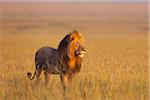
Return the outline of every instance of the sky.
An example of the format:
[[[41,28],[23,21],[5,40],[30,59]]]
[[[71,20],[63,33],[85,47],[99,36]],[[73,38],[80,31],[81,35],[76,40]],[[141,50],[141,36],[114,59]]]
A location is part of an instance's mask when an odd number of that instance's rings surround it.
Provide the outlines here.
[[[24,1],[25,2],[34,1],[37,2],[35,1],[40,2],[44,1],[55,2],[136,2],[149,1],[147,0],[0,0],[1,1]]]

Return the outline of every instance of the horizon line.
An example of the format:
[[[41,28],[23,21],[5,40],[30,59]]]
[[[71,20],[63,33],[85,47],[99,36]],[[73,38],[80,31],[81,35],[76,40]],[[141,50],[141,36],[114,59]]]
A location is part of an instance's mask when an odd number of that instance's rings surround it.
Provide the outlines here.
[[[40,2],[40,3],[44,2],[42,3],[46,2],[50,2],[51,4],[51,2],[58,3],[96,3],[100,2],[98,3],[105,2],[103,3],[107,2],[105,3],[109,2],[107,3],[111,2],[114,3],[112,2],[117,3],[121,2],[120,3],[126,2],[130,2],[133,3],[131,2],[135,3],[138,2],[136,3],[141,2],[150,2],[147,0],[135,0],[137,1],[125,0],[122,1],[118,0],[96,0],[88,1],[90,0],[84,1],[85,0],[80,1],[82,0],[78,1],[80,0],[73,1],[75,0],[72,1],[68,0],[70,1],[66,0],[63,1],[57,0],[52,1],[54,0],[49,1],[51,0],[29,0],[31,1],[25,0],[10,0],[12,1],[6,0],[0,0],[0,2],[11,2],[9,3],[14,2],[30,2],[28,3],[32,2],[36,3]]]

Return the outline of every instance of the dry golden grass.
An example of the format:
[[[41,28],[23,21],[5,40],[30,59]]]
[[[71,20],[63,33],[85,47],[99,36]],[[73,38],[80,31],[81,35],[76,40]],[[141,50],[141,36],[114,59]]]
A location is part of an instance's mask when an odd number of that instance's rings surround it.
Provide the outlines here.
[[[70,88],[68,93],[69,97],[73,100],[100,100],[107,99],[124,100],[128,99],[133,100],[148,100],[148,44],[147,46],[148,40],[146,36],[126,36],[112,35],[114,36],[106,35],[100,35],[96,34],[94,35],[90,35],[84,34],[85,36],[87,51],[86,55],[83,61],[82,71],[73,79],[73,83],[71,88]],[[8,34],[3,36],[1,43],[1,64],[0,71],[1,69],[0,79],[1,77],[0,86],[0,98],[3,99],[10,100],[14,99],[16,100],[25,99],[23,100],[29,99],[33,99],[33,100],[37,99],[42,100],[40,99],[49,100],[50,98],[53,100],[63,100],[62,89],[60,80],[58,75],[54,75],[51,77],[49,85],[46,88],[44,85],[44,79],[42,74],[40,86],[34,85],[35,81],[30,81],[25,74],[29,71],[34,71],[34,55],[37,49],[42,46],[47,45],[57,47],[58,43],[63,37],[66,34],[25,34],[16,34],[12,35]]]

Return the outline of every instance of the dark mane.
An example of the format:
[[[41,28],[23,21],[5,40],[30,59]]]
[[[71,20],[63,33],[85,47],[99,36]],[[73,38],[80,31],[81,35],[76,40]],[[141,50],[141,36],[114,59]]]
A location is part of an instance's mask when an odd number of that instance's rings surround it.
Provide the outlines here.
[[[69,42],[69,39],[70,35],[69,34],[65,36],[59,44],[58,49],[59,53],[60,52],[66,49]]]

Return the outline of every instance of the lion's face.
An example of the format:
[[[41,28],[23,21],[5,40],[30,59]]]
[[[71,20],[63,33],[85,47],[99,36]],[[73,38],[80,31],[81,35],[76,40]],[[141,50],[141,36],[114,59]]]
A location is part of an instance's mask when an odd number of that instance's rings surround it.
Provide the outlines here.
[[[75,57],[76,56],[82,58],[83,58],[86,50],[85,49],[84,45],[78,42],[76,42]]]
[[[72,54],[70,56],[78,57],[83,58],[86,50],[85,49],[84,43],[84,39],[81,33],[79,33],[75,31],[75,32],[70,33],[70,42],[68,46],[69,53]]]

